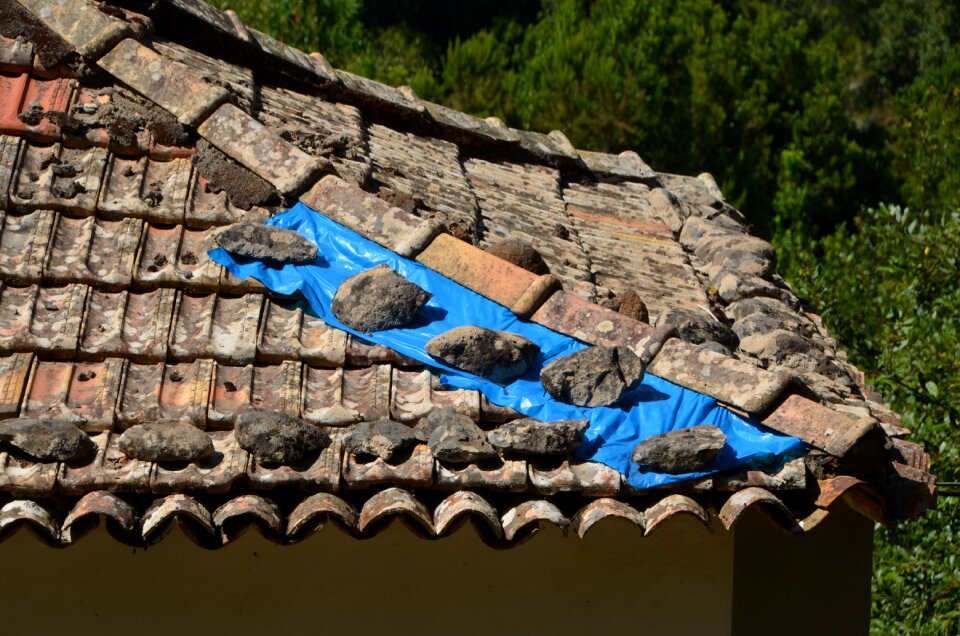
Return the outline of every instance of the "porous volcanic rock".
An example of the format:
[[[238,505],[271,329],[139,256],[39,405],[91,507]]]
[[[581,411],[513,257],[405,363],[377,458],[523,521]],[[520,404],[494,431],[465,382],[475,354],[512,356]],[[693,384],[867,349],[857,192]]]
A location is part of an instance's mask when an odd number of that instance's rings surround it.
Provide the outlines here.
[[[536,359],[539,349],[537,345],[518,335],[507,332],[492,330],[474,326],[465,326],[452,329],[430,340],[424,348],[431,355],[454,367],[485,378],[499,384],[506,384],[524,375]]]
[[[236,419],[235,432],[239,445],[253,455],[257,461],[272,464],[290,464],[295,463],[328,445],[331,440],[325,431],[300,419],[279,412],[259,410],[252,410],[243,413]]]
[[[624,393],[635,387],[642,379],[645,369],[642,360],[627,347],[611,347],[593,346],[553,361],[542,370],[540,376],[544,387],[555,399],[579,406],[609,406],[618,402]]]
[[[700,471],[719,453],[726,443],[726,437],[720,429],[712,425],[704,424],[672,431],[651,437],[636,445],[631,456],[632,461],[645,470],[671,474],[682,474]]]
[[[549,273],[549,268],[540,253],[527,242],[516,239],[505,239],[486,248],[485,251],[535,274],[541,275]]]
[[[417,285],[408,281],[386,265],[380,265],[345,280],[338,289],[331,303],[331,310],[341,322],[351,328],[361,332],[368,333],[401,327],[411,322],[423,306],[433,296]]]
[[[124,454],[135,459],[154,462],[175,461],[195,461],[209,456],[215,451],[211,439],[208,435],[190,423],[177,420],[160,420],[152,422],[136,425],[124,431],[119,440],[119,447]]]
[[[453,463],[465,463],[476,462],[497,457],[497,452],[489,443],[483,430],[468,416],[458,413],[451,407],[435,410],[422,420],[416,433],[420,437],[426,436],[427,445],[436,458]]]
[[[352,426],[349,434],[344,442],[347,450],[359,456],[374,456],[386,461],[391,461],[402,451],[418,443],[418,436],[412,427],[387,419],[382,419],[377,421],[360,423]]]
[[[583,435],[589,426],[588,420],[564,420],[545,422],[530,418],[522,418],[503,425],[487,434],[487,438],[491,444],[497,448],[522,454],[543,455],[565,455],[580,446],[583,441]]]
[[[259,260],[270,265],[282,265],[289,264],[302,265],[311,263],[317,259],[318,249],[316,245],[295,231],[283,229],[258,223],[240,222],[229,226],[215,235],[217,243],[232,254]]]
[[[58,420],[44,419],[25,418],[0,420],[0,442],[5,443],[42,462],[69,461],[85,456],[94,446],[92,440],[84,433],[71,423]]]

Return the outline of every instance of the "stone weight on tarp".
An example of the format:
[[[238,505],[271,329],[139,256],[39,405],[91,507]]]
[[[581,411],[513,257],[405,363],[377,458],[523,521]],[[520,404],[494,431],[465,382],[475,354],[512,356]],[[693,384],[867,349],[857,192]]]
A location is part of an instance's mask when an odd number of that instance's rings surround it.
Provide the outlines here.
[[[534,343],[516,334],[473,326],[465,326],[452,329],[431,339],[425,346],[427,353],[454,367],[482,377],[499,384],[506,384],[524,375],[536,359],[539,349]]]
[[[637,444],[632,452],[631,459],[643,469],[672,474],[682,474],[702,471],[707,464],[721,451],[726,442],[726,435],[716,426],[704,424],[676,430],[651,437]]]
[[[380,265],[349,278],[340,285],[331,303],[331,309],[336,317],[345,325],[360,332],[370,333],[404,326],[413,321],[423,305],[429,301],[431,295],[418,286],[408,281],[386,265]]]
[[[500,449],[522,454],[541,455],[565,455],[579,447],[583,441],[583,434],[589,426],[588,420],[565,420],[544,422],[531,418],[522,418],[503,425],[487,434],[487,438],[492,445]]]
[[[287,264],[302,265],[314,262],[318,256],[317,246],[296,232],[257,223],[241,222],[232,225],[218,232],[215,236],[217,243],[232,254],[259,260],[269,265],[280,266]]]
[[[540,375],[544,388],[556,399],[569,404],[592,407],[613,405],[617,403],[625,393],[639,384],[643,377],[644,367],[642,360],[627,347],[609,347],[593,346],[553,361],[542,370]]]

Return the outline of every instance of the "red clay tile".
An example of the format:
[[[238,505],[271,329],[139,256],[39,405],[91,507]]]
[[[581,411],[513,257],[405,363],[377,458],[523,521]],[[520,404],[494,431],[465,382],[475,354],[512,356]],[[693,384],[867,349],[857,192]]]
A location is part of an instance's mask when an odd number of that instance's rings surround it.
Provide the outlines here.
[[[428,370],[403,370],[394,368],[392,378],[390,415],[393,420],[406,423],[414,423],[434,410],[439,408],[452,407],[458,412],[471,417],[475,422],[480,418],[480,407],[479,392],[460,389],[443,390],[435,380],[435,376]]]
[[[194,171],[185,212],[185,222],[188,227],[202,229],[234,223],[242,220],[247,221],[260,222],[266,220],[270,214],[266,210],[255,207],[250,210],[243,210],[234,206],[229,200],[226,192],[222,190],[217,191],[211,185],[198,171]]]
[[[206,428],[206,414],[211,388],[214,364],[213,360],[197,360],[191,363],[168,364],[164,370],[163,383],[159,397],[159,406],[164,417],[178,419],[185,418],[200,428]]]
[[[564,292],[556,292],[531,317],[532,321],[551,329],[594,345],[609,346],[625,345],[637,350],[643,339],[653,331],[652,326],[587,301],[577,296]]]
[[[157,362],[166,359],[167,342],[174,302],[175,292],[171,289],[159,289],[144,293],[93,291],[89,299],[80,353],[86,357],[97,359],[106,356],[120,356],[139,362]]]
[[[778,432],[796,437],[837,457],[842,457],[865,435],[877,427],[876,421],[871,418],[859,418],[829,408],[799,395],[790,395],[768,415],[761,421],[764,425]]]
[[[346,488],[356,489],[383,485],[402,486],[413,488],[431,486],[434,480],[433,457],[426,445],[417,445],[407,460],[397,464],[389,464],[378,457],[369,463],[359,463],[352,453],[346,453],[343,462],[342,477]]]
[[[347,334],[326,324],[323,320],[309,314],[301,304],[281,304],[269,299],[265,304],[257,345],[257,359],[273,363],[288,359],[297,359],[316,366],[337,367],[342,366],[346,357]]]
[[[112,492],[132,491],[141,492],[148,491],[153,465],[148,462],[129,458],[120,449],[118,443],[120,435],[109,432],[103,432],[90,436],[97,448],[95,456],[91,459],[63,465],[57,477],[57,483],[60,491],[68,495],[78,495],[99,490],[108,490]]]
[[[209,458],[191,463],[183,468],[171,469],[156,463],[150,479],[150,491],[155,494],[168,494],[189,491],[199,491],[217,494],[229,491],[233,483],[243,476],[250,460],[248,453],[239,446],[232,431],[214,431],[209,433],[215,451]]]
[[[621,476],[618,471],[598,462],[586,462],[564,459],[559,466],[549,468],[529,463],[529,479],[532,490],[539,493],[550,495],[560,492],[576,492],[588,496],[615,496],[620,493]]]
[[[531,315],[556,288],[556,280],[549,276],[538,276],[500,258],[447,234],[441,234],[434,239],[425,250],[416,257],[417,261],[426,266],[497,303],[506,307],[521,315]]]
[[[353,409],[361,413],[364,420],[369,421],[390,417],[390,395],[391,367],[387,365],[377,365],[367,368],[345,369],[342,381],[342,403],[349,409]]]
[[[19,497],[48,497],[53,494],[56,484],[56,478],[60,464],[54,462],[42,463],[16,458],[5,452],[0,452],[0,492],[9,492]]]
[[[367,342],[351,334],[347,336],[345,355],[346,365],[352,367],[367,367],[380,364],[390,364],[403,367],[419,367],[422,363],[402,355],[386,346]]]
[[[251,404],[254,408],[282,412],[295,417],[299,417],[301,408],[301,392],[302,364],[298,362],[286,361],[279,365],[255,367],[251,395]]]
[[[329,175],[322,179],[300,199],[303,203],[340,224],[401,255],[411,258],[420,252],[442,230],[437,223],[421,218],[392,206],[385,201],[335,176]]]
[[[20,410],[20,406],[27,384],[33,359],[33,353],[20,353],[11,355],[0,357],[0,419],[4,419],[17,416]]]
[[[17,216],[7,212],[0,211],[0,274],[9,282],[27,284],[40,282],[44,263],[46,259],[55,213],[48,210],[39,210],[28,214]]]
[[[98,207],[105,218],[132,217],[144,218],[152,222],[166,224],[183,223],[192,167],[190,159],[176,159],[168,161],[156,161],[144,156],[136,158],[123,158],[112,154],[106,166]]]
[[[21,142],[20,138],[15,136],[0,135],[0,208],[7,209],[9,201],[9,192],[17,162],[18,154]]]
[[[67,110],[75,83],[67,79],[55,79],[47,80],[31,77],[28,72],[14,73],[2,72],[0,76],[0,93],[3,97],[0,101],[0,133],[22,135],[39,142],[55,141],[60,136],[60,127],[44,115],[37,115],[39,121],[34,124],[28,124],[20,117],[35,107],[42,113],[49,111],[63,112]]]
[[[178,225],[167,227],[146,223],[138,255],[139,259],[135,271],[135,280],[142,285],[166,287],[177,286],[181,281],[176,269],[177,256],[183,232],[183,227]]]
[[[241,365],[253,362],[256,351],[256,338],[262,303],[262,296],[253,294],[232,298],[216,294],[198,295],[180,293],[178,297],[173,326],[170,333],[169,355],[175,360],[190,360],[200,357],[214,358],[220,362],[236,365]]]
[[[358,422],[363,419],[363,414],[359,409],[345,405],[343,398],[343,382],[344,374],[352,372],[342,368],[326,369],[307,367],[304,372],[302,417],[307,421],[316,424],[326,426],[341,426]]]
[[[250,408],[253,379],[253,365],[231,366],[216,364],[214,374],[214,379],[208,409],[208,429],[232,429],[237,414]]]
[[[73,218],[61,214],[57,216],[50,252],[44,272],[44,280],[55,283],[81,282],[108,289],[121,289],[131,283],[137,251],[144,223],[137,219],[128,219],[109,221],[93,217]]]
[[[99,363],[39,362],[34,369],[28,396],[24,404],[23,416],[67,420],[88,432],[111,430],[114,420],[115,409],[124,367],[124,360],[114,358]]]
[[[125,39],[100,59],[97,63],[121,81],[174,115],[182,123],[189,126],[196,126],[218,106],[229,98],[229,92],[224,88],[205,82],[198,73],[181,63],[161,56],[133,39]]]
[[[188,289],[199,291],[217,291],[221,276],[221,266],[212,261],[207,254],[211,246],[205,232],[184,229],[177,257],[176,271],[179,279],[186,285]]]
[[[301,467],[285,466],[273,466],[269,467],[258,464],[252,456],[248,465],[247,476],[252,486],[257,489],[271,490],[280,487],[297,487],[304,490],[314,490],[335,491],[339,489],[341,478],[340,472],[343,449],[342,436],[339,431],[332,431],[330,444],[322,450],[311,464]]]
[[[38,208],[63,210],[82,215],[91,215],[95,213],[97,195],[108,152],[103,148],[64,148],[59,144],[44,146],[25,144],[21,150],[17,168],[17,178],[10,190],[10,199],[16,208],[24,211]]]
[[[121,393],[117,406],[117,419],[120,429],[147,421],[161,419],[162,415],[159,402],[163,381],[164,363],[143,364],[129,363],[127,367],[121,387]]]
[[[42,352],[61,357],[75,355],[77,343],[88,288],[82,284],[56,288],[39,288],[35,286],[22,288],[6,287],[0,293],[0,352]]]
[[[280,137],[277,133],[263,125],[232,104],[224,104],[212,113],[198,128],[200,135],[231,157],[264,179],[282,193],[290,195],[298,194],[307,187],[320,175],[321,163],[317,158],[308,155]]]

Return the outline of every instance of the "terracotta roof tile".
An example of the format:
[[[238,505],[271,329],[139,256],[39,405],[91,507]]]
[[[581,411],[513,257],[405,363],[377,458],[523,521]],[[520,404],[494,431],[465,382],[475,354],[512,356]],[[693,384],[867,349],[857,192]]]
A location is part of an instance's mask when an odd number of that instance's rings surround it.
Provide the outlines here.
[[[125,365],[123,359],[108,359],[102,362],[84,363],[45,361],[36,361],[31,372],[30,381],[21,412],[21,417],[41,417],[55,419],[66,419],[88,432],[110,431],[115,422],[115,408]]]
[[[19,413],[21,400],[24,394],[29,376],[33,358],[32,352],[0,356],[0,418],[14,417]]]
[[[402,486],[410,488],[425,488],[434,485],[434,458],[425,444],[415,446],[408,459],[396,464],[391,464],[378,457],[366,463],[359,461],[353,453],[346,452],[342,468],[342,475],[344,486],[351,489],[364,489],[379,486]]]
[[[7,71],[17,71],[28,70],[33,66],[34,48],[33,43],[28,40],[21,37],[11,38],[0,36],[0,69]]]
[[[0,274],[12,283],[36,283],[40,282],[47,254],[55,213],[49,210],[39,210],[22,216],[0,211]]]
[[[191,178],[191,163],[189,159],[174,159],[170,161],[155,161],[146,156],[135,158],[127,158],[111,155],[107,164],[98,205],[99,210],[105,218],[138,217],[157,223],[174,224],[183,224],[189,183]]]
[[[28,71],[15,74],[0,74],[0,92],[6,96],[0,107],[0,133],[23,135],[37,142],[47,142],[56,140],[61,132],[58,124],[43,114],[48,111],[62,112],[66,110],[71,98],[75,84],[72,80],[62,78],[50,79],[42,79],[31,76]],[[35,122],[29,116],[32,111],[36,111],[33,115]]]
[[[107,158],[107,149],[97,147],[86,149],[62,147],[60,143],[44,146],[27,143],[22,147],[16,169],[17,176],[10,188],[10,199],[16,208],[24,211],[41,208],[62,210],[85,215],[94,215],[101,178]]]
[[[125,23],[108,16],[87,2],[73,2],[69,0],[17,0],[36,17],[78,51],[81,55],[95,59],[121,39],[132,34],[131,28]]]
[[[123,289],[131,284],[138,247],[143,229],[143,222],[132,217],[111,221],[94,217],[76,218],[57,213],[49,251],[43,272],[44,280],[52,284],[83,283],[107,289]]]
[[[81,354],[85,357],[100,359],[107,356],[118,356],[139,362],[157,362],[165,360],[167,355],[167,341],[173,313],[176,293],[171,289],[158,289],[147,292],[139,293],[125,291],[115,292],[92,291],[89,298],[81,343]]]
[[[257,342],[257,359],[264,362],[276,362],[286,359],[297,359],[312,365],[327,367],[341,367],[346,360],[347,333],[328,326],[322,319],[313,316],[300,305],[282,304],[276,301],[267,299],[264,305]]]
[[[527,461],[515,459],[504,459],[487,465],[470,464],[466,465],[456,465],[440,462],[436,463],[436,484],[439,489],[448,490],[475,489],[487,491],[520,492],[527,490],[528,480]]]
[[[217,294],[199,295],[183,293],[177,295],[173,325],[170,332],[168,357],[177,360],[192,360],[198,358],[212,358],[225,364],[242,365],[253,362],[256,354],[257,331],[263,300],[259,294],[249,294],[238,297],[228,297]]]

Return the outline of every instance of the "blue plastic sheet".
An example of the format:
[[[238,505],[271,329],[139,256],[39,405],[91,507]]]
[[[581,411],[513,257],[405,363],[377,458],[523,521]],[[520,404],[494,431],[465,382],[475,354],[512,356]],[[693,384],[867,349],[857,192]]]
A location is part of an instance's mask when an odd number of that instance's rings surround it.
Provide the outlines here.
[[[757,425],[718,405],[714,399],[648,374],[640,386],[621,402],[621,407],[579,407],[556,401],[544,390],[539,380],[540,369],[552,360],[585,348],[585,344],[539,325],[519,319],[513,312],[425,267],[388,250],[300,203],[266,223],[295,231],[317,244],[320,256],[312,265],[272,267],[255,260],[234,257],[221,247],[210,251],[210,257],[239,278],[253,277],[280,295],[301,292],[313,313],[332,326],[393,349],[440,371],[441,382],[448,386],[481,391],[493,404],[507,406],[538,420],[585,419],[591,423],[576,454],[583,459],[601,462],[623,473],[632,487],[642,489],[698,477],[744,465],[771,466],[800,453],[805,447],[800,440],[761,430]],[[332,299],[343,280],[382,263],[434,295],[421,311],[419,321],[407,327],[366,334],[358,333],[339,322],[330,309]],[[447,366],[425,352],[425,344],[433,337],[458,326],[475,325],[519,334],[540,346],[540,358],[527,375],[505,386]],[[710,463],[708,472],[674,475],[641,471],[629,458],[636,443],[656,434],[704,423],[717,425],[727,436],[727,447]]]

